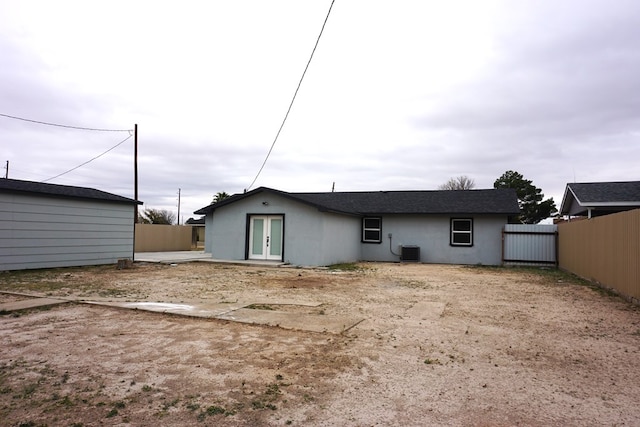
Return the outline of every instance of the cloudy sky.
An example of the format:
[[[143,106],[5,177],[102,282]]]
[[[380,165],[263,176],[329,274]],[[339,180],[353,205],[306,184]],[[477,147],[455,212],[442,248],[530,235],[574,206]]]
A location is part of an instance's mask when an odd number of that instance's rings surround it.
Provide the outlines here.
[[[262,173],[250,188],[280,127],[331,4],[331,0],[216,1],[40,1],[0,0],[0,114],[79,127],[128,130],[138,123],[139,159],[139,197],[148,208],[176,211],[181,188],[181,220],[193,216],[193,211],[209,204],[216,192],[235,193],[262,185],[286,191],[330,191],[334,182],[336,191],[435,189],[452,177],[466,175],[475,180],[477,188],[489,188],[506,170],[517,170],[560,205],[566,182],[640,180],[640,2],[635,0],[423,1],[336,0],[319,44],[292,109]],[[41,125],[0,116],[1,164],[9,161],[9,178],[91,187],[133,198],[134,146],[130,132],[100,132]],[[63,173],[96,158],[71,172]]]

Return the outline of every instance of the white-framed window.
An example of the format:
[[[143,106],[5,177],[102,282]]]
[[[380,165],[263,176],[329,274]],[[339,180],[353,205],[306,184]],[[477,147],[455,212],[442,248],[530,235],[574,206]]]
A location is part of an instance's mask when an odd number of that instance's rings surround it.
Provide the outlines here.
[[[455,246],[473,246],[473,219],[469,218],[451,218],[450,227],[450,245]]]
[[[382,218],[378,217],[364,217],[362,220],[362,242],[367,243],[381,243],[382,239]]]

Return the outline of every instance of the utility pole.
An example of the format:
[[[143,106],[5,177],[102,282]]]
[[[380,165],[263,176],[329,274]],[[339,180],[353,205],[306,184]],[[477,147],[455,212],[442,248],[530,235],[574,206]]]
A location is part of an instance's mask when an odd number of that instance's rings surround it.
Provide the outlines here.
[[[178,192],[178,210],[177,221],[177,225],[180,225],[180,202],[181,194],[181,190],[179,187]]]
[[[134,198],[135,202],[134,207],[133,241],[132,256],[132,261],[135,261],[135,228],[137,224],[139,219],[138,200],[138,139],[137,134],[138,126],[136,123],[134,126]]]
[[[136,201],[135,208],[134,224],[137,223],[139,219],[138,214],[138,203],[137,205],[138,199],[138,126],[136,123],[134,126],[134,200]]]
[[[7,160],[6,163],[6,168],[5,179],[8,179],[9,167],[9,160]]]

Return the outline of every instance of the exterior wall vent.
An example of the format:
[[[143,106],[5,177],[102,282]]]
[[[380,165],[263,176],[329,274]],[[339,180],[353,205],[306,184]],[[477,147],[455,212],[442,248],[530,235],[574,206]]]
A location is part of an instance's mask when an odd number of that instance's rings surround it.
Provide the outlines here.
[[[420,246],[402,246],[401,256],[401,260],[407,262],[420,262]]]

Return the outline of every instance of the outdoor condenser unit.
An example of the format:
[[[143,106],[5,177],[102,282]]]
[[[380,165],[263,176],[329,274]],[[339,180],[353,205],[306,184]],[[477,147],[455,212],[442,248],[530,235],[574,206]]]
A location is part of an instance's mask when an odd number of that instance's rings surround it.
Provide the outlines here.
[[[411,262],[420,262],[420,247],[411,245],[407,246],[402,245],[401,260]]]

